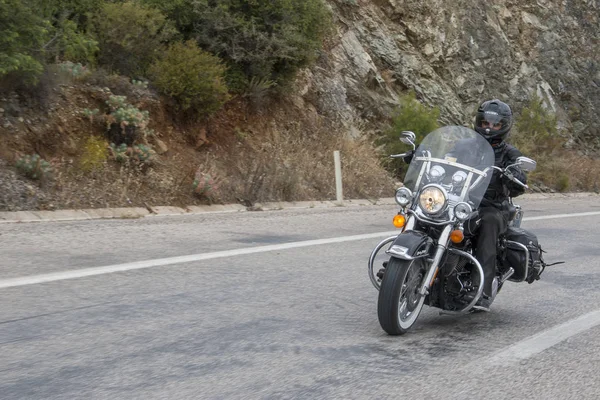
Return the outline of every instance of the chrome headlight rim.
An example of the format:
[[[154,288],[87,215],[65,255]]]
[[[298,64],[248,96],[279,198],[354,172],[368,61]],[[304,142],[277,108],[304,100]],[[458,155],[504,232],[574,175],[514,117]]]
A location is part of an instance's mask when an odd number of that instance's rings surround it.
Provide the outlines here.
[[[405,187],[401,187],[396,190],[395,196],[395,200],[396,202],[399,206],[404,208],[408,206],[412,201],[414,197],[412,191],[409,189]]]
[[[446,175],[446,171],[442,166],[438,165],[434,165],[429,172],[428,175],[431,183],[439,183],[444,179]]]
[[[466,221],[469,217],[472,214],[473,210],[472,206],[466,202],[461,202],[455,205],[454,210],[453,210],[455,218],[462,222]],[[461,211],[460,208],[464,208]]]
[[[419,208],[427,215],[432,217],[441,215],[447,210],[448,206],[448,194],[445,188],[438,184],[428,184],[423,187],[419,192],[418,199]],[[427,190],[432,188],[436,189],[440,191],[442,195],[444,200],[441,207],[438,211],[432,212],[428,211],[421,203],[421,197],[423,193]]]
[[[453,186],[458,187],[463,187],[467,179],[468,175],[466,172],[462,171],[457,171],[453,174],[452,178],[452,182]]]

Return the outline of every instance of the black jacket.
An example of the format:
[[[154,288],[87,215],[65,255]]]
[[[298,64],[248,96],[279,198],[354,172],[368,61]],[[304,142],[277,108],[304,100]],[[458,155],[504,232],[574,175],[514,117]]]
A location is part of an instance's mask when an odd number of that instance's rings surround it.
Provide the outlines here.
[[[521,186],[511,181],[495,170],[487,190],[484,195],[481,205],[483,207],[491,206],[502,209],[509,197],[515,197],[524,193],[525,189]],[[523,154],[511,144],[503,143],[494,149],[495,157],[495,166],[503,168],[515,163],[517,158]],[[526,174],[518,167],[514,167],[509,170],[515,178],[525,184],[527,179]]]

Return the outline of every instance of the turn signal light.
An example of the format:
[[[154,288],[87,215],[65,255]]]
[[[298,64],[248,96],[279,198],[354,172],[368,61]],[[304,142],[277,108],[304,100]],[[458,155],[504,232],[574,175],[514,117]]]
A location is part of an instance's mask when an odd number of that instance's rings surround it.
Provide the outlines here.
[[[397,228],[402,228],[405,226],[406,222],[406,217],[403,215],[399,214],[395,216],[393,220],[393,225]]]
[[[461,243],[464,239],[464,234],[462,230],[461,230],[458,229],[451,232],[450,237],[451,241],[456,244]]]

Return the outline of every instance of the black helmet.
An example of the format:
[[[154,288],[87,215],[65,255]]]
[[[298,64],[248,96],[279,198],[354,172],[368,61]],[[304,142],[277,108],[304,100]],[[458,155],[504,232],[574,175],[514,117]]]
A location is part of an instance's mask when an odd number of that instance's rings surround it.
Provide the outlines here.
[[[478,108],[475,121],[475,130],[491,143],[496,143],[501,142],[508,137],[513,121],[512,110],[507,104],[497,99],[484,101]]]

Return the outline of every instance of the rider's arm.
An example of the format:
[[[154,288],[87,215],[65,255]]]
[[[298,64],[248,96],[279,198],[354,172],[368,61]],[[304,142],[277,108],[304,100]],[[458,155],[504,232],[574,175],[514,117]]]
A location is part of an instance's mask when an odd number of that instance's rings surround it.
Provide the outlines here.
[[[518,184],[513,182],[508,179],[505,179],[505,184],[509,191],[511,197],[517,197],[525,192],[525,188]],[[511,168],[510,168],[509,172],[518,180],[524,184],[528,183],[527,182],[527,175],[520,167],[516,166]],[[522,156],[522,154],[517,148],[511,147],[508,151],[506,157],[506,165],[510,165],[515,163],[518,157]]]

